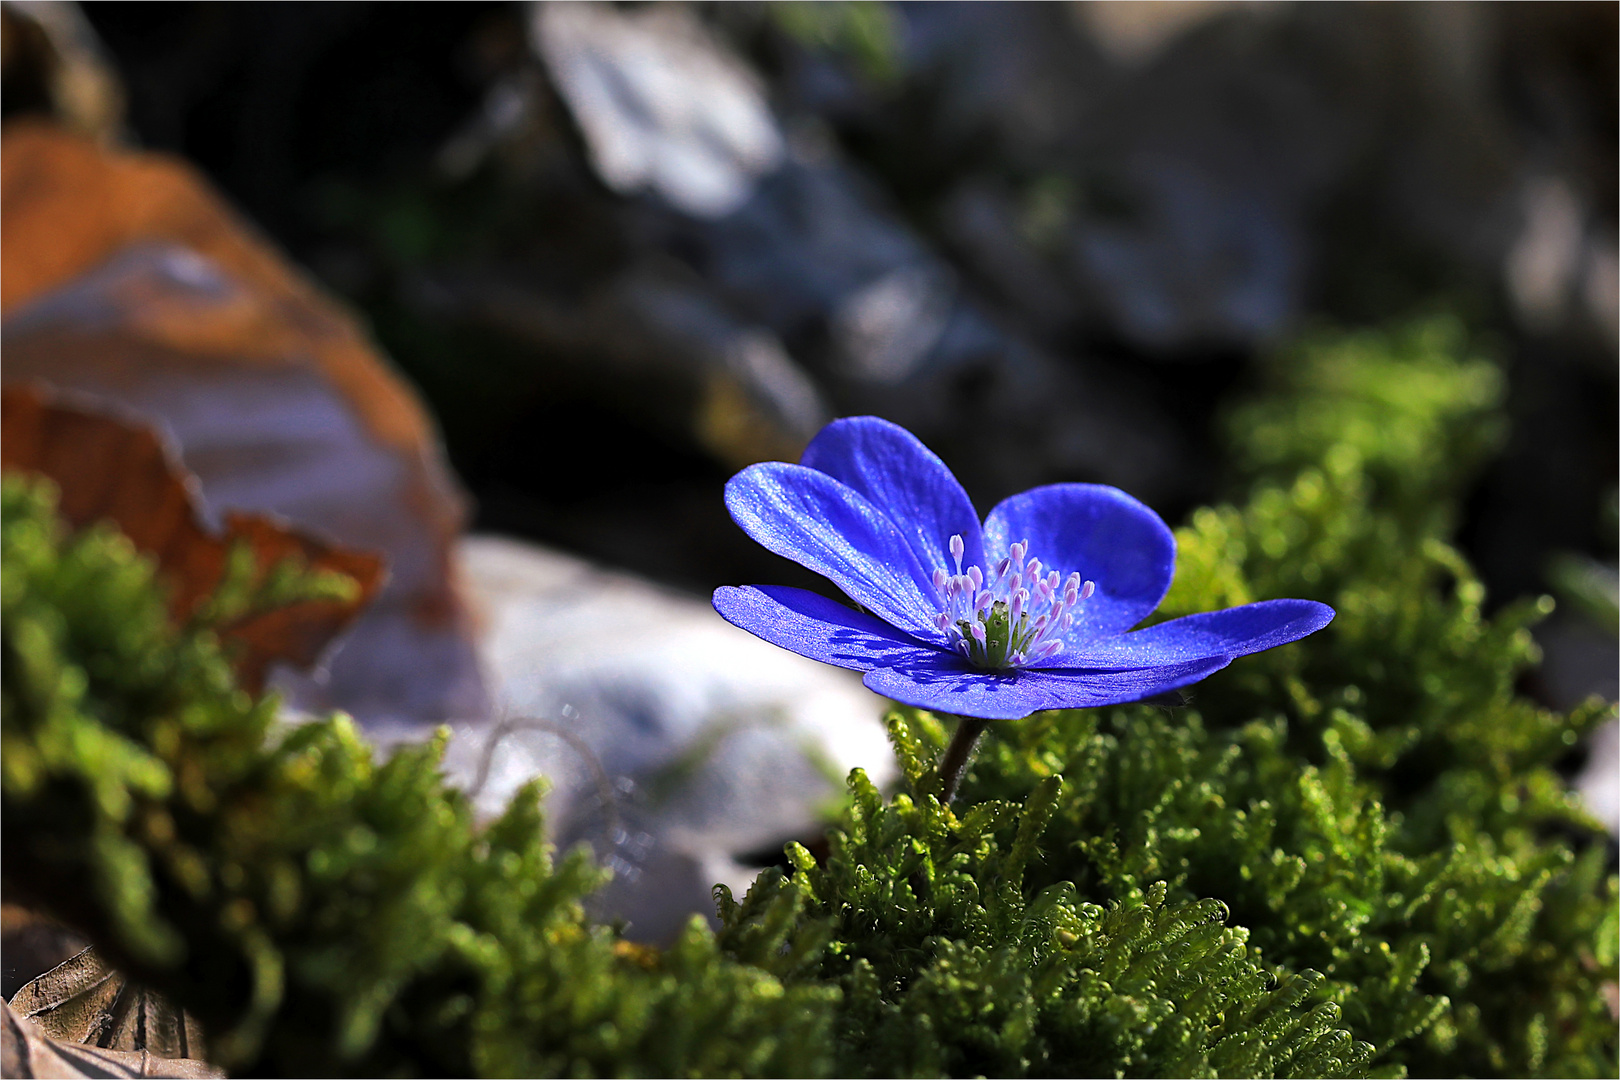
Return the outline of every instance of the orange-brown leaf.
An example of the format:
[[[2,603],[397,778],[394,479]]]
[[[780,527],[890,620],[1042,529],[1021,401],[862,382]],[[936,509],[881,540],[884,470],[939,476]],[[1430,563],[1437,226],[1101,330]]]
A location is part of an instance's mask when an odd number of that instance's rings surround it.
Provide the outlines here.
[[[195,481],[150,427],[103,410],[75,404],[38,386],[7,386],[0,396],[0,468],[44,474],[60,487],[59,513],[75,529],[106,520],[116,524],[140,550],[154,557],[171,591],[171,610],[178,621],[189,617],[222,581],[230,548],[244,542],[253,553],[256,571],[261,577],[286,558],[297,558],[312,570],[337,572],[353,578],[359,586],[354,598],[306,600],[267,612],[251,614],[223,630],[243,686],[257,693],[272,662],[308,668],[381,587],[385,574],[380,556],[339,548],[265,515],[227,514],[225,536],[214,536],[200,521]]]

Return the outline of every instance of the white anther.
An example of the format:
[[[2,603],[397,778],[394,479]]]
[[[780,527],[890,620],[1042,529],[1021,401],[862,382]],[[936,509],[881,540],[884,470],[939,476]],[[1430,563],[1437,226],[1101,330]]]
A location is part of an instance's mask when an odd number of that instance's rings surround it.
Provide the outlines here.
[[[1080,592],[1080,600],[1087,599],[1094,594],[1096,586],[1095,581],[1086,581]]]

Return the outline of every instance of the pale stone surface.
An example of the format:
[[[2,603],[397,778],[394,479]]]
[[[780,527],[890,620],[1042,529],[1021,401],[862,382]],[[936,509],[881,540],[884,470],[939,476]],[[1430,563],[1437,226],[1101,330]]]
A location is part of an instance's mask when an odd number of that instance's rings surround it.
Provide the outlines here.
[[[1590,757],[1588,763],[1576,780],[1576,788],[1590,812],[1607,826],[1612,834],[1620,834],[1620,722],[1611,720],[1593,734],[1590,746]]]
[[[588,840],[617,876],[601,898],[602,915],[629,918],[634,937],[665,940],[694,912],[712,913],[711,886],[718,881],[744,888],[755,872],[736,863],[736,855],[767,854],[790,838],[813,839],[850,768],[861,766],[881,784],[894,776],[893,758],[880,724],[884,701],[863,688],[857,675],[800,658],[726,624],[703,598],[685,595],[527,543],[477,535],[461,542],[465,592],[479,620],[479,651],[497,714],[490,722],[457,724],[445,763],[453,780],[474,790],[479,813],[495,815],[520,785],[540,774],[553,785],[546,804],[553,833],[561,843]],[[486,746],[504,721],[509,729],[484,763]]]

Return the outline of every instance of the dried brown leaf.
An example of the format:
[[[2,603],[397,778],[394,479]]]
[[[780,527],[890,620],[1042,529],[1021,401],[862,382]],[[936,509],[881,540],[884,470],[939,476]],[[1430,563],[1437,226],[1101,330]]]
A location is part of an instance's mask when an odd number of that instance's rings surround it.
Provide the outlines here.
[[[175,330],[194,345],[198,334],[225,333],[233,352],[266,359],[285,359],[284,343],[295,335],[304,353],[338,386],[378,440],[414,454],[433,441],[430,419],[408,388],[387,371],[347,313],[317,290],[250,225],[226,205],[191,167],[171,156],[107,148],[44,121],[20,118],[6,123],[0,156],[0,310],[7,312],[90,271],[132,244],[167,242],[198,252],[276,302],[277,338],[258,342],[229,328],[180,326]]]
[[[227,514],[225,536],[217,537],[202,526],[197,509],[196,482],[151,428],[127,418],[72,403],[39,386],[7,386],[0,395],[0,468],[44,474],[60,487],[59,512],[74,529],[110,520],[142,551],[154,556],[171,589],[171,608],[178,621],[189,617],[222,581],[231,547],[244,542],[254,554],[256,571],[261,577],[286,558],[300,559],[311,570],[344,573],[359,585],[353,598],[307,600],[247,617],[223,630],[244,688],[260,691],[269,665],[278,661],[305,668],[343,631],[381,586],[385,575],[380,556],[338,548],[267,516]]]
[[[0,136],[0,303],[5,312],[3,378],[8,385],[37,382],[107,402],[163,427],[212,505],[279,514],[353,549],[387,553],[390,581],[350,630],[343,649],[311,676],[280,670],[275,683],[298,707],[315,712],[338,708],[370,720],[438,722],[488,709],[469,616],[458,593],[455,551],[465,509],[424,408],[350,313],[300,272],[190,167],[174,157],[104,146],[31,118],[10,118]],[[309,656],[314,650],[288,639],[277,648]],[[270,622],[292,625],[291,611]]]
[[[40,1026],[19,1018],[8,1003],[0,1020],[0,1075],[12,1078],[38,1078],[42,1080],[78,1080],[91,1077],[142,1077],[205,1078],[224,1077],[225,1073],[201,1060],[188,1058],[164,1058],[145,1050],[129,1051],[113,1050],[50,1038]]]
[[[23,986],[8,1004],[19,1018],[34,1023],[51,1039],[116,1051],[145,1052],[164,1058],[204,1058],[201,1030],[194,1019],[156,994],[132,984],[104,962],[94,947],[89,947]]]

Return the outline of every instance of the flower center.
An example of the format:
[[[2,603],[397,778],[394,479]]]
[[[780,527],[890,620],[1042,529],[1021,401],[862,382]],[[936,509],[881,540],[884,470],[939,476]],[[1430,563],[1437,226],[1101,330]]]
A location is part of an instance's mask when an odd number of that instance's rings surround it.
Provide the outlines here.
[[[1095,582],[1085,581],[1077,571],[1065,578],[1056,570],[1045,570],[1038,559],[1028,558],[1028,541],[1013,543],[992,574],[975,565],[963,570],[964,541],[960,534],[951,537],[949,548],[957,571],[952,575],[945,568],[935,569],[932,580],[942,607],[935,624],[952,638],[952,646],[978,668],[994,669],[1016,667],[1057,655],[1064,647],[1063,633],[1074,624],[1074,609],[1095,592]]]

